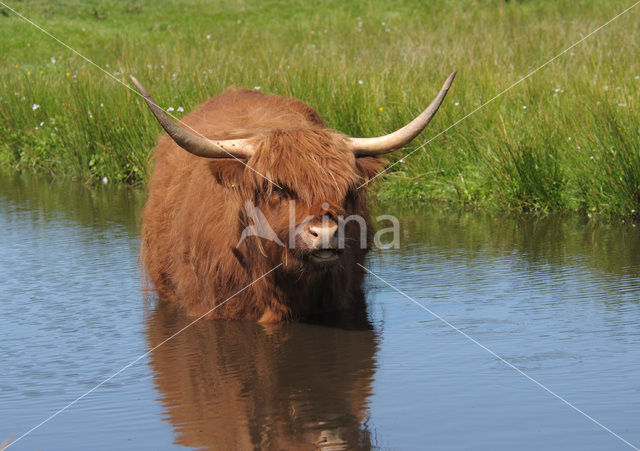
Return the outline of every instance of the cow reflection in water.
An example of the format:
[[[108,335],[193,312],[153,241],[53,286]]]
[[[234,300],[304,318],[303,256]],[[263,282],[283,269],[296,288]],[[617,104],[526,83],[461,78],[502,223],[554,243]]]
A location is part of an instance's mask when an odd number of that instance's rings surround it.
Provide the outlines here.
[[[161,395],[160,399],[177,435],[176,443],[185,446],[212,449],[366,449],[371,447],[371,435],[366,422],[367,401],[374,373],[377,336],[363,317],[355,329],[348,329],[296,323],[262,325],[248,322],[199,321],[152,352],[150,358],[155,384]],[[146,332],[149,347],[152,348],[180,330],[192,321],[170,303],[159,302],[148,315]]]

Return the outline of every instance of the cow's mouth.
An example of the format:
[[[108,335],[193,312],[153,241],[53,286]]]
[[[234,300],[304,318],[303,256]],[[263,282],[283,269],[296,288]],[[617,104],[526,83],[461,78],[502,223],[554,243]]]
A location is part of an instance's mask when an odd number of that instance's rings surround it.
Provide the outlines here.
[[[321,249],[313,251],[309,255],[309,260],[313,263],[322,265],[331,263],[336,262],[339,258],[339,250],[335,249]]]

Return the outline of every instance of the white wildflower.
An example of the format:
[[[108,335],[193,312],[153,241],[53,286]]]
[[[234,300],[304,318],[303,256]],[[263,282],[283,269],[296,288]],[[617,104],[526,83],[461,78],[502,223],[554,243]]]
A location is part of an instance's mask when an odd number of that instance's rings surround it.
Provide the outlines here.
[[[261,86],[254,86],[254,90],[260,90],[261,88]]]
[[[168,112],[170,112],[174,111],[174,108],[173,107],[169,107],[165,110]]]
[[[184,111],[183,107],[179,106],[177,109],[177,112],[182,112]]]
[[[604,88],[605,91],[608,91],[609,90],[609,86],[607,85],[605,85]]]
[[[640,75],[636,75],[635,78],[636,79],[640,79]]]
[[[56,61],[54,57],[51,57],[50,60],[51,63],[54,64],[56,63]]]
[[[39,125],[41,128],[43,126],[45,122],[43,121],[41,121]]]
[[[457,101],[453,104],[456,106],[459,106],[460,104],[461,103]]]
[[[32,106],[32,110],[34,110],[34,111],[40,108],[40,105],[39,104],[35,104],[35,102]]]
[[[358,80],[358,84],[362,85],[364,83],[363,80]]]
[[[208,33],[206,36],[206,39],[210,39],[211,37],[210,33],[209,35]]]
[[[102,178],[101,181],[102,183],[106,185],[108,183],[108,179],[106,176]]]
[[[522,108],[524,109],[527,109],[527,106],[525,105],[524,104]]]
[[[621,107],[627,107],[627,103],[618,103],[618,106]]]
[[[102,103],[100,103],[100,107],[104,107],[104,104]]]

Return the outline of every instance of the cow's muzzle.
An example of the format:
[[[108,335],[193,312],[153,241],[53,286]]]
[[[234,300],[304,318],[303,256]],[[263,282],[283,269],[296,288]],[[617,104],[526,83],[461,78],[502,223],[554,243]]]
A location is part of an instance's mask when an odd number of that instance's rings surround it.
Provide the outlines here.
[[[317,249],[309,254],[308,260],[311,265],[320,268],[329,268],[333,266],[340,260],[340,254],[343,252],[339,249]]]
[[[317,265],[326,265],[334,263],[338,261],[340,257],[340,250],[336,249],[320,249],[314,251],[309,254],[309,260],[313,263]]]

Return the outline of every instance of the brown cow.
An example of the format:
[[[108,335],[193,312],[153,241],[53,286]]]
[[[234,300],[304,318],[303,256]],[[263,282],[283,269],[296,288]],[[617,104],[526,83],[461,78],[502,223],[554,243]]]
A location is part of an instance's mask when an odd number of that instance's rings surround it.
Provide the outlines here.
[[[190,315],[205,315],[209,318],[258,320],[266,323],[294,319],[318,319],[323,316],[348,316],[365,308],[361,285],[364,275],[361,267],[372,236],[365,191],[357,188],[381,169],[383,162],[376,157],[402,147],[420,133],[436,113],[455,76],[453,72],[429,107],[408,125],[388,135],[374,138],[351,138],[327,128],[317,113],[300,101],[243,90],[231,89],[209,101],[181,121],[194,133],[181,128],[168,117],[136,79],[131,78],[153,113],[168,134],[162,137],[155,149],[155,166],[144,211],[141,256],[145,267],[160,297],[180,302]],[[245,232],[258,230],[256,211],[269,227],[271,236]],[[360,227],[366,227],[367,243],[359,243]],[[353,215],[363,218],[363,222],[340,220]]]

